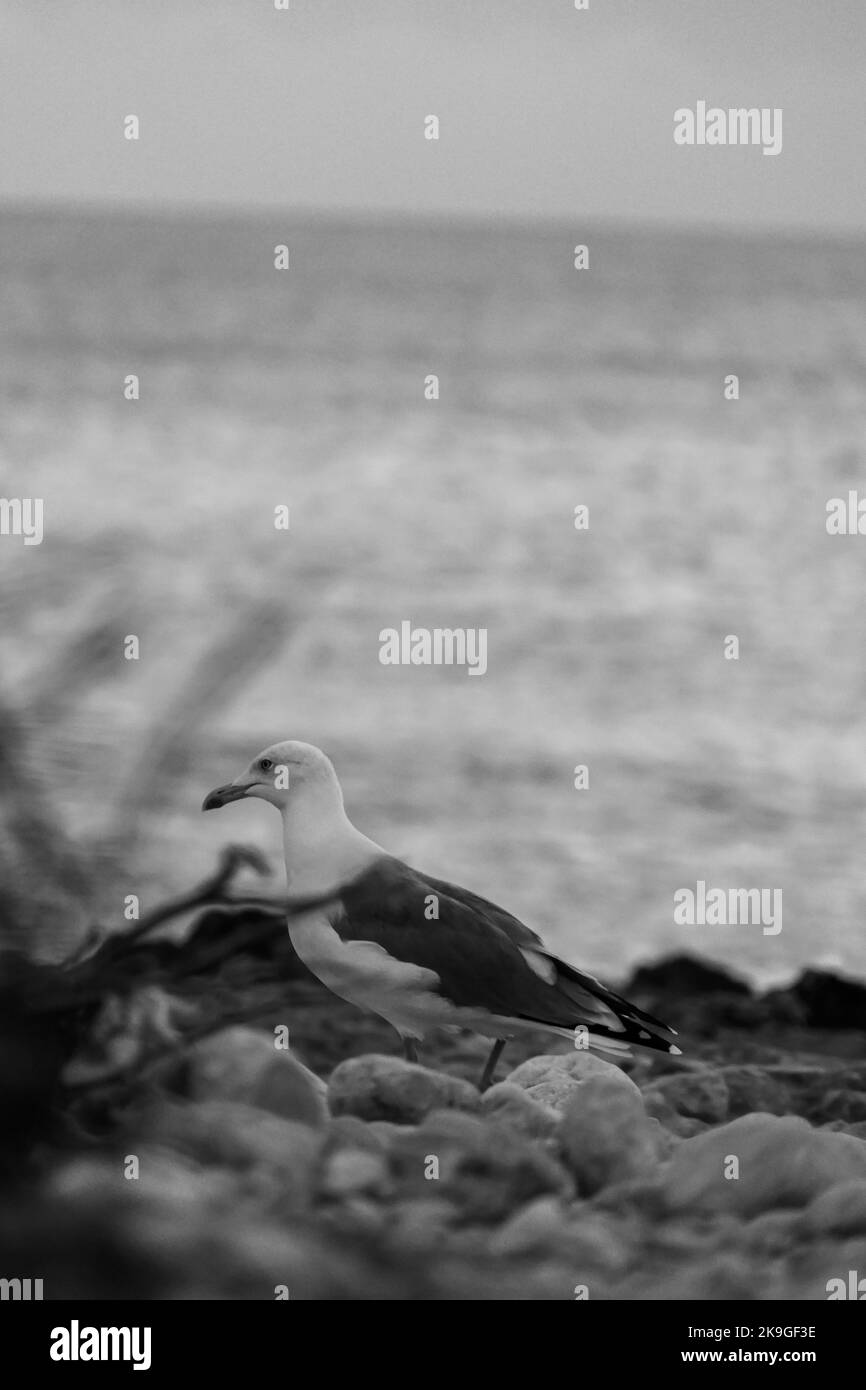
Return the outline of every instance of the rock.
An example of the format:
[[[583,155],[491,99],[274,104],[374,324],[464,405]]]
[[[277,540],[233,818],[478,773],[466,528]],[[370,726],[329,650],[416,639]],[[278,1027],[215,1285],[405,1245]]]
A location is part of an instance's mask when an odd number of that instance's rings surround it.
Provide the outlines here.
[[[763,1067],[767,1097],[774,1103],[766,1107],[774,1111],[784,1105],[784,1112],[800,1115],[816,1124],[838,1121],[845,1124],[856,1124],[866,1119],[866,1066],[861,1062],[852,1062],[846,1065],[824,1065],[783,1062]],[[737,1073],[745,1069],[736,1068]]]
[[[614,1180],[596,1193],[593,1199],[599,1209],[618,1215],[625,1213],[638,1213],[650,1223],[659,1219],[666,1211],[663,1203],[660,1167],[645,1173]]]
[[[237,1101],[269,1111],[282,1117],[316,1126],[324,1123],[327,1113],[325,1084],[286,1049],[275,1047],[273,1036],[250,1028],[237,1026],[229,1028],[198,1043],[190,1049],[188,1063],[188,1093],[193,1100],[220,1100]]]
[[[555,1109],[540,1103],[521,1087],[505,1081],[491,1087],[481,1097],[481,1112],[484,1116],[515,1129],[531,1137],[548,1138],[554,1133],[559,1123],[560,1115]]]
[[[382,1120],[415,1125],[433,1110],[447,1108],[474,1111],[480,1107],[480,1093],[468,1082],[389,1055],[370,1054],[345,1060],[332,1073],[328,1089],[328,1101],[332,1116],[351,1114],[370,1121]]]
[[[313,1180],[321,1145],[318,1132],[302,1122],[281,1119],[271,1113],[233,1102],[212,1100],[198,1103],[163,1103],[148,1112],[143,1128],[152,1143],[167,1146],[206,1166],[220,1165],[244,1176],[248,1186],[251,1178],[266,1195],[278,1193],[289,1210],[306,1210],[311,1202]],[[129,1140],[131,1152],[135,1152],[134,1143]]]
[[[106,1203],[143,1205],[153,1210],[166,1209],[173,1214],[179,1207],[188,1213],[204,1208],[213,1200],[230,1199],[235,1187],[233,1175],[217,1168],[206,1168],[188,1157],[163,1147],[136,1145],[134,1156],[137,1162],[136,1177],[126,1178],[129,1154],[112,1162],[102,1156],[78,1157],[52,1171],[46,1183],[46,1192],[71,1200],[81,1197]]]
[[[790,1210],[778,1211],[765,1212],[749,1223],[743,1234],[743,1239],[751,1249],[765,1256],[778,1256],[788,1254],[795,1245],[797,1232],[796,1223],[798,1218]]]
[[[835,1235],[857,1235],[866,1232],[866,1177],[864,1180],[839,1183],[823,1192],[813,1201],[804,1214],[802,1224],[804,1230]]]
[[[866,1149],[858,1139],[811,1128],[806,1121],[795,1117],[784,1118],[751,1113],[679,1144],[665,1170],[663,1186],[664,1201],[670,1210],[694,1209],[729,1211],[748,1217],[781,1207],[804,1207],[827,1188],[846,1180],[866,1179]],[[730,1162],[736,1157],[740,1176],[726,1178],[725,1171],[736,1171]]]
[[[729,1091],[725,1081],[718,1071],[705,1067],[667,1076],[647,1088],[645,1096],[660,1094],[666,1098],[677,1113],[691,1119],[697,1119],[709,1124],[718,1124],[724,1121],[728,1116]]]
[[[808,1026],[816,1028],[839,1029],[866,1029],[866,984],[829,971],[817,970],[806,970],[788,991],[774,991],[774,996],[789,995],[799,1007]]]
[[[706,1127],[703,1121],[680,1115],[663,1091],[651,1085],[643,1094],[645,1107],[647,1115],[653,1118],[670,1134],[682,1138],[689,1138],[704,1131]]]
[[[375,1153],[385,1152],[387,1145],[385,1139],[378,1131],[378,1126],[370,1125],[353,1115],[346,1115],[330,1119],[326,1127],[326,1145],[328,1152],[344,1148],[363,1149]],[[388,1125],[388,1129],[399,1128]]]
[[[812,1062],[777,1060],[767,1065],[766,1070],[771,1077],[782,1081],[793,1088],[811,1088],[822,1083],[827,1074],[827,1068],[817,1063]]]
[[[387,1151],[393,1142],[408,1132],[414,1132],[416,1127],[402,1125],[387,1121],[375,1121],[367,1123],[366,1127],[373,1138]]]
[[[547,1054],[530,1059],[516,1068],[506,1079],[506,1084],[524,1089],[531,1099],[548,1108],[561,1113],[587,1079],[594,1076],[606,1076],[613,1085],[619,1085],[625,1090],[640,1096],[640,1091],[633,1081],[618,1067],[601,1059],[588,1050],[576,1049],[569,1053],[556,1055]]]
[[[559,1141],[569,1168],[576,1178],[580,1195],[591,1195],[609,1184],[652,1174],[657,1166],[657,1151],[640,1092],[636,1087],[626,1087],[606,1074],[596,1074],[582,1082],[566,1105],[559,1131]]]
[[[662,1124],[658,1118],[649,1114],[647,1109],[647,1117],[650,1135],[659,1162],[665,1162],[670,1157],[679,1141],[679,1136],[675,1136],[672,1131]]]
[[[578,1281],[590,1285],[591,1296],[593,1280],[599,1276],[626,1267],[634,1258],[637,1243],[631,1235],[628,1224],[617,1221],[611,1214],[594,1211],[582,1204],[577,1210],[568,1225],[568,1249]]]
[[[693,1039],[714,1037],[721,1027],[754,1028],[764,1020],[767,1010],[763,1002],[755,998],[748,984],[722,966],[683,954],[669,957],[651,965],[638,968],[621,992],[674,1027],[684,1036]]]
[[[320,1206],[319,1213],[324,1224],[330,1229],[359,1240],[378,1240],[387,1218],[386,1209],[377,1195],[344,1193],[339,1196],[332,1194],[331,1199]]]
[[[463,1224],[501,1222],[516,1209],[536,1197],[548,1194],[572,1196],[573,1184],[556,1159],[541,1146],[510,1128],[457,1111],[432,1113],[419,1128],[394,1141],[390,1153],[391,1171],[403,1195],[428,1198],[435,1193],[459,1208]]]
[[[428,1199],[418,1198],[395,1202],[388,1208],[388,1240],[407,1252],[418,1253],[442,1249],[452,1228],[459,1219],[459,1214],[455,1206],[443,1198],[432,1196]]]
[[[774,1076],[765,1068],[752,1064],[722,1067],[721,1074],[728,1089],[728,1118],[733,1119],[744,1114],[758,1112],[780,1115],[790,1113],[791,1107],[790,1089],[782,1078]]]
[[[760,1001],[765,1015],[764,1022],[776,1027],[801,1029],[807,1027],[804,1007],[789,990],[772,990],[762,996]]]
[[[807,1082],[796,1095],[796,1109],[815,1123],[839,1120],[847,1124],[856,1124],[866,1120],[866,1070],[861,1066],[825,1070],[819,1077]]]
[[[490,1243],[490,1253],[497,1255],[510,1256],[521,1255],[534,1250],[549,1250],[563,1239],[567,1211],[560,1200],[547,1196],[536,1199],[519,1209],[492,1237]]]
[[[820,1101],[811,1107],[809,1117],[816,1123],[826,1119],[837,1119],[848,1125],[862,1124],[866,1119],[866,1093],[828,1087]]]
[[[385,1158],[366,1149],[343,1148],[332,1153],[327,1158],[321,1180],[320,1190],[323,1196],[339,1199],[367,1196],[378,1198],[386,1196],[389,1188],[388,1167]]]
[[[654,1277],[650,1286],[643,1295],[668,1302],[693,1301],[722,1301],[745,1302],[756,1297],[756,1283],[760,1280],[762,1271],[756,1270],[754,1260],[741,1250],[714,1250],[708,1254],[699,1255],[687,1262],[679,1262],[666,1277]],[[712,1342],[712,1347],[717,1350],[720,1343]]]
[[[638,967],[623,989],[628,998],[645,994],[668,995],[675,999],[710,994],[726,993],[749,996],[752,992],[748,984],[722,966],[684,954],[674,954],[653,964]]]

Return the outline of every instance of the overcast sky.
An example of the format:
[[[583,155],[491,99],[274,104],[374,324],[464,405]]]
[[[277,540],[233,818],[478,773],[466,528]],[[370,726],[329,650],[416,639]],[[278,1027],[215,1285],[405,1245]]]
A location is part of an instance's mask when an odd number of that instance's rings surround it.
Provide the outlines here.
[[[866,229],[866,0],[591,0],[588,12],[575,11],[574,0],[291,0],[289,12],[276,12],[273,0],[0,0],[0,198],[161,204],[290,205],[300,209],[618,219],[861,230]],[[775,159],[754,148],[682,148],[673,143],[673,112],[703,99],[712,105],[783,108],[783,150]],[[139,143],[123,139],[122,118],[132,112],[141,118]],[[440,117],[439,143],[423,139],[426,115]]]

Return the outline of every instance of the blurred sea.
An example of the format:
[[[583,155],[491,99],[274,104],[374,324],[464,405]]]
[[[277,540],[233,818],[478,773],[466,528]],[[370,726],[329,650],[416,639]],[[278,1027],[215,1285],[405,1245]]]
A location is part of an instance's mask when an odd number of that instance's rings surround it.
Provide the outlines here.
[[[200,799],[275,737],[307,738],[333,755],[355,820],[392,851],[507,905],[581,965],[617,979],[633,961],[675,948],[700,951],[766,981],[818,961],[865,974],[866,539],[825,534],[826,500],[866,484],[866,261],[862,244],[538,227],[299,220],[280,214],[228,219],[11,211],[0,214],[0,494],[45,499],[45,543],[1,539],[3,691],[29,706],[87,613],[111,612],[142,649],[72,701],[35,701],[29,760],[75,835],[107,834],[119,788],[153,729],[180,716],[166,697],[187,690],[201,651],[256,598],[276,603],[272,639],[225,699],[201,689],[201,717],[185,728],[183,754],[166,770],[131,855],[106,885],[107,920],[121,920],[123,894],[138,892],[144,903],[203,874],[224,841],[257,841],[281,868],[279,825],[270,807],[248,803],[202,818]],[[405,619],[422,626],[488,627],[488,672],[380,666],[378,632]],[[782,888],[784,928],[674,926],[673,893],[701,879],[713,886]],[[573,270],[575,241],[590,244],[590,269]],[[291,506],[291,531],[274,530],[274,506]],[[740,401],[723,399],[725,374],[740,375]],[[590,766],[590,790],[573,790],[574,765]],[[590,506],[590,531],[573,530],[576,504]],[[141,400],[124,400],[126,374],[140,375]],[[273,269],[275,244],[290,246],[290,270]],[[726,635],[739,636],[740,661],[723,660]],[[424,378],[439,375],[441,399],[424,400]]]

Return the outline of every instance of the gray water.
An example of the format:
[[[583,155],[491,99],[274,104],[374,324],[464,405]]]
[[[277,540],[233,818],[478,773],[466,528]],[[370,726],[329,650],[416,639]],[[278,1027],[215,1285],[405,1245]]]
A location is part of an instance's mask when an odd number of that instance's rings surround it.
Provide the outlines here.
[[[73,836],[104,835],[124,775],[163,718],[165,693],[184,688],[205,645],[255,599],[291,614],[236,686],[189,720],[183,757],[165,771],[132,852],[105,883],[109,915],[127,891],[154,897],[205,872],[223,841],[254,840],[280,865],[279,827],[269,807],[246,805],[201,818],[200,797],[275,737],[304,737],[332,753],[355,821],[396,854],[489,895],[523,917],[578,963],[615,977],[632,961],[669,949],[695,949],[768,980],[817,960],[864,972],[866,720],[863,597],[866,538],[826,535],[825,502],[862,484],[866,412],[866,272],[862,245],[593,230],[291,220],[280,214],[224,220],[7,212],[0,216],[1,495],[44,498],[46,539],[38,548],[1,538],[3,687],[23,701],[84,620],[103,611],[143,641],[138,664],[121,660],[32,731],[29,757]],[[413,624],[488,628],[488,674],[476,680],[457,668],[386,668],[378,662],[380,628]],[[672,894],[702,879],[712,886],[782,889],[784,928],[675,926]],[[590,269],[572,268],[576,240],[590,244]],[[274,506],[291,506],[291,531],[274,530]],[[141,376],[141,400],[124,400],[125,374]],[[740,375],[740,400],[723,399],[725,374]],[[290,246],[290,270],[273,269],[275,244]],[[590,766],[590,789],[574,791],[574,765]],[[740,661],[723,659],[726,635],[740,637]],[[590,530],[574,531],[578,503],[590,506]],[[424,379],[439,375],[440,400],[424,400]]]

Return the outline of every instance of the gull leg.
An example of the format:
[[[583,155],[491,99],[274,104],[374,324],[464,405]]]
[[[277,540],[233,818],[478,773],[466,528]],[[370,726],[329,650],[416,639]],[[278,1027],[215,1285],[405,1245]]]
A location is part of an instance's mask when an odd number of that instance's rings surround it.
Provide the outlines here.
[[[497,1064],[506,1044],[507,1039],[499,1039],[494,1043],[482,1073],[479,1083],[479,1089],[483,1092],[491,1085]]]
[[[403,1039],[404,1056],[407,1061],[414,1063],[418,1063],[418,1055],[417,1046],[415,1040],[407,1037]]]

